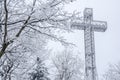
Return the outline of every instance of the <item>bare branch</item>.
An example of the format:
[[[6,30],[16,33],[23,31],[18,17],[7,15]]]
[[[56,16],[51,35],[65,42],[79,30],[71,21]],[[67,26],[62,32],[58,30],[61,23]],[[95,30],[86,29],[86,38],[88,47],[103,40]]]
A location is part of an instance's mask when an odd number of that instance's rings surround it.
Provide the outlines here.
[[[7,27],[8,15],[7,2],[7,0],[4,0],[4,4],[5,12],[5,22],[4,35],[4,45],[6,43],[7,31]]]

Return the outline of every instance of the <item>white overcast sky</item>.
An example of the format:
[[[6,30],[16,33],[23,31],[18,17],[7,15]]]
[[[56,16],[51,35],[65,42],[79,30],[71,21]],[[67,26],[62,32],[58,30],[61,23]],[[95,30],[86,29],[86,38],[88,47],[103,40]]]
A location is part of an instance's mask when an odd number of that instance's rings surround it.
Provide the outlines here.
[[[110,63],[114,63],[113,64],[118,62],[119,60],[120,62],[120,0],[77,0],[71,4],[67,5],[66,8],[67,11],[71,12],[75,10],[80,12],[83,13],[83,10],[86,8],[93,8],[93,19],[96,20],[107,21],[108,25],[106,32],[95,32],[95,47],[96,55],[97,69],[99,77],[105,72],[108,67],[109,62]],[[77,45],[77,49],[83,54],[84,54],[84,35],[82,30],[76,30],[74,31],[76,32],[65,35],[66,39],[71,42],[75,43]],[[58,48],[59,50],[60,48],[60,46],[54,46],[55,50]],[[56,43],[52,43],[49,45],[56,45]]]

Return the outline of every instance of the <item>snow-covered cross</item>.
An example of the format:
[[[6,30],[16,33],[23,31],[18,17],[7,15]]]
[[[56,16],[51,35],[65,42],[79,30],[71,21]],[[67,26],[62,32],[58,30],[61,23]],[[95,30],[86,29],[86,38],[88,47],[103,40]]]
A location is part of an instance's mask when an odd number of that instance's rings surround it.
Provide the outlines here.
[[[84,30],[84,36],[85,50],[85,80],[97,80],[97,78],[96,65],[95,60],[95,48],[94,44],[95,46],[94,39],[94,31],[101,32],[105,32],[105,31],[107,28],[107,22],[101,21],[94,21],[93,18],[93,10],[90,8],[86,8],[84,11],[84,20],[83,20],[79,22],[76,21],[71,23],[71,28],[73,29],[77,29]]]

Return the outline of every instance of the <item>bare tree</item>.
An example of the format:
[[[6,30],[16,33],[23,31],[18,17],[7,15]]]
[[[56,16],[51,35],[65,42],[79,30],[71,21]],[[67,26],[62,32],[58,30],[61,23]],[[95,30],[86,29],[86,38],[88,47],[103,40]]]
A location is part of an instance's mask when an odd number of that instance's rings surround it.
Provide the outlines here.
[[[45,41],[43,37],[42,38],[42,39],[39,40],[38,36],[39,37],[41,36],[37,35],[33,36],[35,37],[30,38],[28,37],[24,39],[19,42],[16,42],[16,45],[12,46],[5,52],[8,54],[3,55],[5,56],[1,58],[1,67],[0,65],[1,71],[3,71],[3,67],[7,66],[8,65],[9,67],[8,60],[11,64],[12,62],[12,67],[10,69],[12,70],[7,71],[6,75],[6,79],[3,80],[5,80],[10,78],[13,79],[13,78],[19,80],[16,78],[20,77],[18,78],[21,80],[23,79],[25,75],[27,75],[29,69],[33,64],[29,62],[32,61],[34,62],[34,59],[32,59],[37,57],[35,56],[39,56],[43,58],[46,57],[47,53],[46,55],[46,50],[44,48]],[[4,76],[1,75],[1,80]],[[39,43],[39,44],[36,43],[40,42]],[[43,39],[43,42],[42,40]],[[32,43],[29,43],[30,42]]]
[[[37,65],[35,69],[34,68],[33,72],[30,73],[30,80],[49,80],[51,79],[47,76],[49,75],[47,67],[45,67],[45,65],[42,60],[41,61],[39,57],[37,57]]]
[[[61,6],[62,8],[64,4],[67,3],[71,2],[71,0],[28,0],[1,0],[0,3],[0,44],[0,59],[2,62],[0,65],[1,69],[4,65],[9,65],[8,63],[9,59],[11,64],[12,62],[12,67],[6,75],[7,79],[8,79],[9,72],[12,76],[18,75],[19,74],[15,72],[22,72],[22,70],[24,70],[26,71],[23,66],[27,65],[26,60],[27,59],[29,59],[25,57],[30,54],[27,53],[34,53],[35,56],[36,50],[38,54],[43,48],[43,46],[46,42],[47,37],[48,38],[54,40],[60,41],[62,43],[66,43],[63,39],[62,37],[59,37],[54,34],[54,31],[57,30],[69,30],[68,27],[67,22],[69,22],[70,18],[74,17],[72,15],[68,15],[64,12],[62,11]],[[37,38],[41,40],[42,40],[42,42],[37,40],[36,43],[37,44],[42,44],[38,46],[40,47],[38,48],[36,45],[36,47],[31,43],[35,40],[36,36],[34,35],[37,35]],[[32,39],[31,42],[26,40],[28,39]],[[41,50],[39,50],[37,49],[41,49]],[[12,73],[11,71],[12,69]]]
[[[106,73],[105,73],[103,77],[104,77],[104,80],[120,80],[120,63],[116,64],[114,64],[109,66],[109,68]]]
[[[1,80],[7,80],[7,79],[11,80],[11,74],[13,70],[14,65],[13,67],[13,61],[7,60],[6,62],[2,67],[1,72],[0,70],[1,76]]]
[[[55,67],[57,72],[56,72],[55,76],[56,74],[55,79],[56,80],[82,80],[83,76],[83,74],[82,70],[83,66],[80,57],[79,59],[79,55],[73,55],[75,54],[70,51],[64,50],[66,51],[62,51],[64,52],[58,54],[55,58],[54,60],[53,58],[53,63]]]
[[[23,51],[22,49],[20,49],[20,47],[21,46],[17,46],[16,47],[18,50],[18,47],[19,47],[20,51],[21,50],[21,51],[17,52],[19,51],[15,50],[14,51],[15,48],[12,49],[14,50],[11,50],[12,51],[8,53],[10,54],[5,54],[4,57],[3,57],[0,59],[2,63],[0,67],[1,75],[1,79],[4,80],[10,80],[14,77],[15,77],[17,72],[15,72],[17,68],[18,70],[18,66],[19,68],[26,60],[26,56],[25,56],[20,52],[24,52]],[[15,53],[13,52],[15,51]]]
[[[68,21],[68,19],[72,16],[67,16],[66,13],[62,12],[60,8],[63,4],[71,1],[67,0],[46,0],[48,1],[40,0],[30,0],[30,2],[29,2],[26,0],[4,0],[1,2],[2,6],[1,8],[2,12],[0,15],[2,16],[1,19],[2,32],[1,39],[2,39],[0,47],[0,59],[3,56],[8,48],[12,46],[9,46],[15,44],[16,39],[17,40],[19,40],[20,37],[27,33],[32,32],[32,33],[36,32],[45,36],[61,42],[64,43],[64,41],[60,38],[59,38],[53,34],[53,30],[56,29],[65,29],[66,25],[66,21]]]

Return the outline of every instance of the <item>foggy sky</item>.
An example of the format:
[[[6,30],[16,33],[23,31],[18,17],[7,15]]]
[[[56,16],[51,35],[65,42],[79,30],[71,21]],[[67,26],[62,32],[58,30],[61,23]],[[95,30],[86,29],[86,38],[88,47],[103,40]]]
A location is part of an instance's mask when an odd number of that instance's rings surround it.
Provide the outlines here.
[[[87,8],[93,8],[93,18],[94,20],[107,21],[108,27],[106,31],[107,32],[95,32],[95,47],[96,57],[97,69],[99,77],[105,72],[108,67],[108,64],[112,63],[114,64],[120,61],[120,30],[120,9],[119,11],[120,5],[120,1],[118,0],[76,0],[76,1],[66,6],[66,10],[69,12],[73,12],[75,10],[81,12],[81,16],[82,14],[84,9]],[[76,44],[77,46],[77,51],[78,49],[83,56],[84,54],[84,35],[82,30],[75,30],[74,33],[70,33],[66,35],[64,35],[66,39],[70,42],[72,42]],[[60,50],[58,46],[55,46],[58,43],[51,42],[50,45],[50,46],[54,46],[53,48]]]

